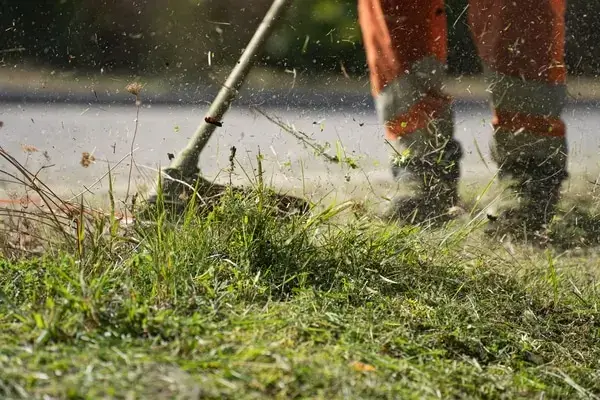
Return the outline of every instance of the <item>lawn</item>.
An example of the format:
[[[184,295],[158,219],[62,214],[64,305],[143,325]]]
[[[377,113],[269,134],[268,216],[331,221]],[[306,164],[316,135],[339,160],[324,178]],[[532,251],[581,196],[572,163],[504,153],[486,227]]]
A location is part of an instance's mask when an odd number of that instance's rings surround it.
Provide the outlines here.
[[[0,201],[0,355],[0,399],[233,399],[300,398],[333,399],[397,398],[404,399],[455,398],[598,399],[600,395],[600,324],[598,280],[600,276],[600,200],[590,195],[568,200],[551,227],[546,247],[492,239],[481,233],[484,221],[474,204],[467,216],[440,228],[400,226],[384,222],[362,204],[351,201],[314,206],[308,213],[281,216],[269,189],[258,179],[247,193],[228,190],[207,209],[195,195],[188,198],[193,204],[175,217],[162,203],[142,215],[132,211],[137,223],[122,223],[119,203],[110,187],[108,211],[100,214],[85,202],[68,204],[0,147],[0,155],[15,171],[0,171],[2,188],[7,180],[33,193],[41,202],[27,206]],[[8,69],[0,79],[8,94],[19,97],[24,86],[39,95],[75,94],[82,98],[130,98],[134,91],[122,89],[130,78]],[[315,90],[326,83],[331,92],[368,94],[366,76],[354,81],[326,75],[319,80],[268,70],[254,70],[246,88]],[[476,77],[449,78],[446,88],[454,97],[475,100],[487,96],[487,85]],[[153,97],[180,99],[187,86],[163,78],[147,81],[146,91]],[[569,83],[572,99],[580,100],[598,99],[600,85],[582,77]],[[340,156],[334,160],[357,167]],[[86,152],[82,165],[93,161]]]
[[[6,219],[0,262],[0,397],[8,399],[31,398],[47,399],[348,398],[595,398],[600,395],[600,331],[597,257],[593,245],[564,248],[557,245],[541,249],[522,244],[506,244],[486,239],[476,218],[458,221],[438,230],[388,224],[349,202],[317,207],[306,215],[278,216],[269,190],[259,185],[245,194],[227,191],[212,208],[197,212],[193,206],[176,219],[161,206],[149,212],[151,223],[123,227],[118,224],[112,207],[107,216],[87,215],[76,208],[62,214],[46,211]],[[61,202],[48,193],[48,201]]]

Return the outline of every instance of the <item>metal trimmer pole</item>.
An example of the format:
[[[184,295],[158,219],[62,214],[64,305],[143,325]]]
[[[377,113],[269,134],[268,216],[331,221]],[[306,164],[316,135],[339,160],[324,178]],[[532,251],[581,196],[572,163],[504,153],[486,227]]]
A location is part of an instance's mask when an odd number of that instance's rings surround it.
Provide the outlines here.
[[[274,29],[277,21],[292,1],[288,0],[275,0],[270,8],[230,74],[208,110],[208,116],[220,121],[237,95],[239,90],[252,67],[252,60],[260,51]],[[175,175],[183,179],[192,177],[198,173],[198,164],[199,156],[216,128],[216,125],[203,121],[197,129],[187,146],[177,155],[165,172],[170,175]]]

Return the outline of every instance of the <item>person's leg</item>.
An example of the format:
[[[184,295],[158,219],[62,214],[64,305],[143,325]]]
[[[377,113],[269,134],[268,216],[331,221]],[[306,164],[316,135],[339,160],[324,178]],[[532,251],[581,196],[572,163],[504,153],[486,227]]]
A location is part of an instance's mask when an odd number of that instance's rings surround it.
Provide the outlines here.
[[[369,67],[372,91],[378,114],[385,127],[386,138],[395,145],[396,150],[392,167],[395,177],[400,179],[404,173],[405,183],[412,183],[414,191],[410,197],[397,199],[388,216],[402,219],[413,218],[420,220],[442,214],[458,201],[457,185],[460,173],[461,146],[453,137],[453,122],[452,99],[442,91],[446,67],[447,47],[447,30],[444,0],[415,1],[411,0],[358,0],[359,20]]]
[[[491,145],[492,157],[499,167],[501,181],[508,183],[510,202],[502,205],[499,213],[491,214],[490,219],[495,220],[499,217],[520,230],[525,226],[526,231],[537,231],[553,217],[559,197],[561,184],[567,177],[567,157],[568,151],[564,123],[561,117],[566,97],[566,68],[564,63],[565,19],[565,0],[470,0],[469,18],[474,39],[485,70],[492,94],[494,138]]]

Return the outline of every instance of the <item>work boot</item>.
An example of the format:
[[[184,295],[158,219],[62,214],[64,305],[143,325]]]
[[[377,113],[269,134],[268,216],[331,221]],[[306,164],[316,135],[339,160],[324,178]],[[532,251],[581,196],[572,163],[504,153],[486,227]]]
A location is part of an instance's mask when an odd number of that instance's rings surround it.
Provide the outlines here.
[[[412,224],[433,223],[433,224],[445,222],[455,216],[459,199],[458,186],[460,175],[460,161],[463,153],[460,143],[453,138],[453,119],[451,113],[446,118],[431,121],[427,127],[400,137],[394,144],[394,153],[392,157],[391,168],[394,178],[403,184],[411,193],[394,199],[385,214],[385,218]]]
[[[567,167],[568,148],[566,138],[535,135],[524,131],[515,133],[498,130],[490,147],[492,159],[496,162],[499,168],[500,196],[488,211],[489,222],[486,232],[493,235],[509,235],[515,239],[545,240],[545,231],[548,224],[553,219],[560,196],[561,185],[568,176]]]

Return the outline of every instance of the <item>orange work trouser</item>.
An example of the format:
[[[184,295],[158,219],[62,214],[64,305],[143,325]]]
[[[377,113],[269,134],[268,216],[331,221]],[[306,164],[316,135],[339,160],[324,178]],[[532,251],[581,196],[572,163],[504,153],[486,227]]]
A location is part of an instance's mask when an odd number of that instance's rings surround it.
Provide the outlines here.
[[[493,128],[511,132],[526,130],[535,134],[557,136],[565,136],[565,123],[560,119],[566,96],[566,68],[564,64],[565,18],[566,0],[470,0],[468,12],[470,29],[492,91]],[[442,91],[447,58],[447,20],[443,0],[358,0],[359,20],[369,67],[372,91],[379,116],[385,125],[387,138],[392,140],[426,126],[433,119],[446,115],[453,99]]]

